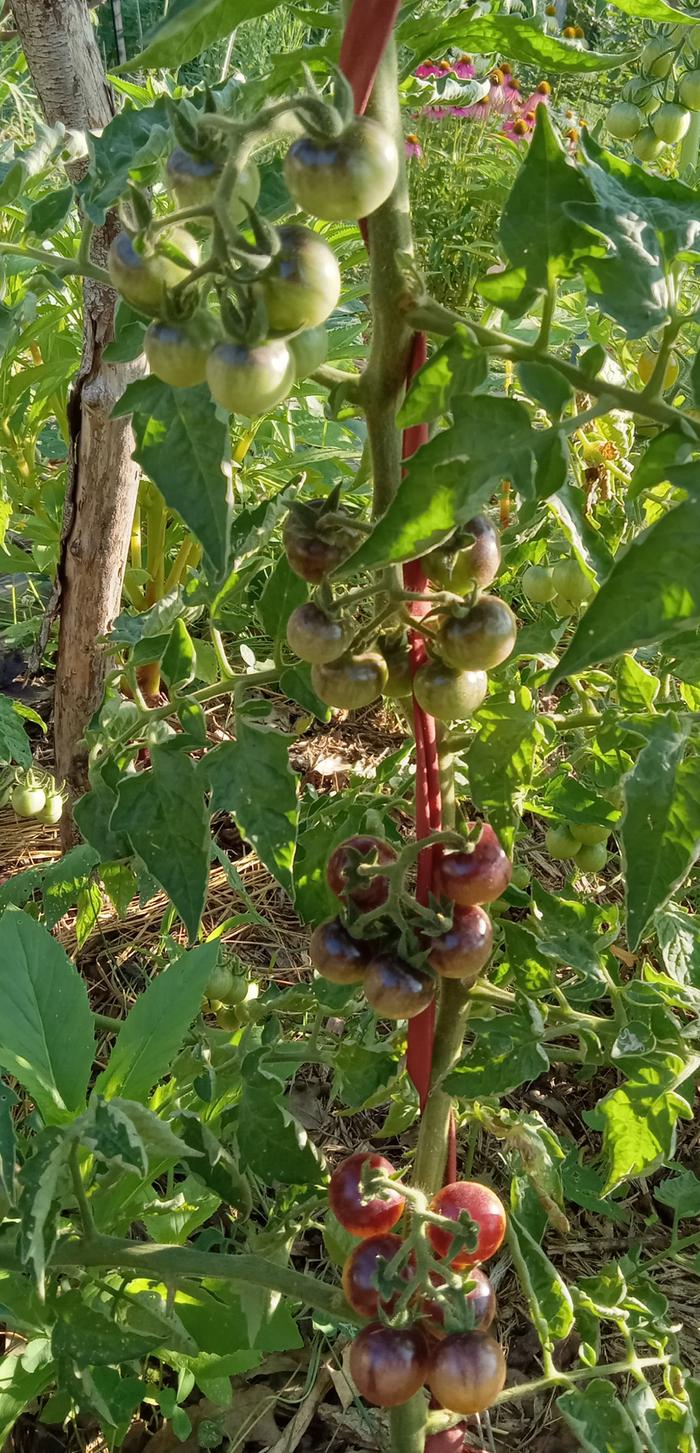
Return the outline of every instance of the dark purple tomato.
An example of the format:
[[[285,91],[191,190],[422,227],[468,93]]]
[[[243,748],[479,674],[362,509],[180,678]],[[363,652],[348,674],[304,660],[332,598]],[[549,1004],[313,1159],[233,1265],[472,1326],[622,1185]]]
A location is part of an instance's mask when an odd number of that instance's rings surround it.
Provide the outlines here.
[[[467,1428],[465,1422],[455,1426],[430,1435],[426,1439],[423,1453],[464,1453]],[[478,1450],[470,1447],[470,1453],[486,1453],[486,1450]]]
[[[517,631],[516,620],[509,606],[499,598],[484,594],[466,615],[447,615],[437,637],[437,648],[447,664],[458,670],[478,671],[492,669],[507,659],[514,649]]]
[[[284,175],[290,194],[300,207],[311,215],[329,221],[359,220],[375,211],[391,194],[398,175],[398,153],[393,137],[376,122],[363,116],[354,118],[338,137],[318,138],[306,135],[293,142],[285,158]]]
[[[326,320],[338,302],[341,283],[339,266],[334,253],[323,239],[310,229],[297,224],[290,224],[278,230],[279,250],[274,256],[260,283],[267,311],[269,327],[276,332],[291,333],[300,329],[313,328]]]
[[[470,983],[474,982],[489,958],[493,947],[493,928],[488,914],[479,906],[472,906],[464,909],[455,908],[452,927],[443,934],[429,941],[430,950],[427,961],[431,968],[442,977],[461,980]]]
[[[488,687],[488,681],[485,671],[458,671],[440,661],[432,661],[419,667],[414,677],[414,692],[419,705],[429,715],[445,723],[466,720],[479,708],[485,698]]]
[[[451,1260],[452,1269],[458,1270],[489,1259],[501,1247],[506,1231],[506,1215],[504,1207],[498,1196],[492,1190],[478,1182],[458,1182],[447,1184],[436,1194],[431,1203],[431,1210],[449,1220],[458,1221],[461,1213],[465,1211],[477,1227],[478,1234],[476,1247],[471,1251],[463,1247]],[[427,1233],[435,1254],[442,1258],[448,1257],[454,1240],[453,1236],[440,1226],[428,1224]]]
[[[354,1249],[344,1264],[342,1275],[343,1291],[348,1302],[358,1315],[369,1320],[377,1317],[381,1308],[385,1315],[391,1315],[399,1299],[399,1291],[380,1299],[378,1288],[378,1278],[381,1272],[398,1253],[403,1243],[400,1236],[393,1234],[382,1234],[365,1239]],[[408,1280],[410,1275],[407,1264],[402,1269],[402,1279]]]
[[[468,907],[493,901],[502,895],[510,882],[512,871],[512,864],[501,846],[497,836],[489,824],[484,824],[479,839],[467,844],[464,850],[444,854],[438,866],[436,874],[436,891],[462,907]]]
[[[367,1196],[363,1189],[362,1181],[365,1168],[381,1172],[388,1176],[393,1176],[394,1168],[386,1158],[376,1152],[355,1152],[340,1163],[332,1174],[329,1185],[328,1196],[330,1209],[345,1230],[362,1239],[390,1233],[401,1218],[405,1207],[405,1199],[398,1189],[387,1190],[382,1196]]]
[[[327,865],[327,881],[333,893],[346,905],[351,901],[364,912],[379,907],[387,900],[389,889],[388,880],[380,875],[373,876],[362,882],[355,872],[358,861],[364,861],[370,864],[394,864],[397,856],[395,849],[384,840],[370,835],[357,835],[346,840],[333,850]]]
[[[339,919],[335,918],[319,925],[312,934],[309,945],[309,955],[314,966],[321,975],[332,982],[343,984],[359,983],[363,980],[371,950],[369,942],[353,938]]]
[[[490,1327],[495,1315],[496,1307],[496,1299],[493,1287],[485,1273],[478,1267],[470,1267],[468,1271],[468,1280],[474,1283],[470,1290],[461,1293],[471,1312],[473,1319],[473,1330],[484,1331]],[[440,1338],[444,1337],[445,1306],[427,1296],[422,1303],[422,1314],[425,1319],[426,1330],[433,1336]],[[446,1283],[439,1273],[433,1272],[430,1277],[431,1281],[436,1288]]]
[[[500,568],[501,555],[498,531],[487,517],[479,514],[462,527],[445,543],[429,553],[423,561],[425,571],[431,581],[445,589],[464,595],[475,587],[483,590],[493,582]]]
[[[305,502],[302,509],[289,511],[283,527],[283,542],[288,561],[293,571],[303,579],[312,584],[318,584],[341,563],[352,547],[352,534],[350,529],[324,527],[323,518],[327,503],[323,498]]]
[[[291,650],[302,660],[312,664],[322,664],[335,659],[344,653],[348,644],[348,630],[340,619],[331,617],[313,602],[307,602],[295,608],[290,615],[287,624],[287,639]]]
[[[365,1401],[380,1407],[396,1407],[410,1400],[424,1383],[428,1370],[429,1357],[426,1339],[418,1326],[395,1328],[373,1323],[361,1331],[352,1343],[349,1361],[351,1375],[356,1388]]]
[[[347,710],[359,709],[369,705],[381,695],[386,684],[388,673],[384,658],[375,650],[349,654],[321,665],[312,665],[311,684],[319,699],[332,708]]]
[[[366,972],[364,983],[365,996],[379,1018],[410,1019],[421,1013],[431,1003],[435,993],[435,981],[430,975],[410,964],[392,950],[377,953],[371,959]]]
[[[450,1335],[434,1349],[427,1376],[428,1385],[442,1406],[449,1411],[467,1414],[482,1413],[490,1407],[505,1385],[507,1368],[504,1354],[498,1343],[483,1331]]]

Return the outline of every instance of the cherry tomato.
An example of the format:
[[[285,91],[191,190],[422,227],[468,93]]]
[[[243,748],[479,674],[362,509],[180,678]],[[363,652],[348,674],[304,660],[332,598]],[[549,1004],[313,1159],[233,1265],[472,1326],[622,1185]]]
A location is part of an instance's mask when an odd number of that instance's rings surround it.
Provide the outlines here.
[[[348,643],[348,631],[341,620],[329,616],[313,602],[308,602],[295,608],[290,615],[287,625],[287,640],[291,649],[300,659],[313,664],[322,664],[335,659],[346,651]]]
[[[700,70],[694,69],[681,75],[678,94],[681,104],[692,111],[700,111]]]
[[[438,636],[438,649],[448,664],[459,670],[488,670],[502,663],[512,653],[516,639],[516,623],[514,615],[506,603],[494,596],[483,595],[465,616],[449,615],[444,621]]]
[[[651,379],[657,360],[657,354],[652,348],[646,348],[640,356],[637,366],[638,375],[643,384],[647,384]],[[671,354],[665,367],[662,386],[664,392],[676,383],[679,376],[680,369],[677,357]]]
[[[658,36],[650,39],[644,47],[641,54],[641,67],[644,74],[652,76],[658,79],[663,79],[667,77],[673,65],[675,49],[665,38]]]
[[[204,992],[206,999],[216,1001],[224,1004],[228,1003],[227,994],[231,991],[234,981],[234,976],[230,966],[223,963],[218,963],[213,970],[207,982]]]
[[[478,1267],[470,1267],[468,1271],[468,1280],[474,1283],[470,1290],[462,1293],[473,1317],[473,1330],[484,1331],[490,1327],[496,1313],[496,1300],[494,1288],[485,1273]],[[426,1330],[433,1336],[441,1338],[445,1335],[445,1306],[429,1296],[422,1301],[422,1315],[425,1319]],[[446,1284],[438,1272],[432,1272],[429,1277],[433,1285],[437,1288]]]
[[[43,788],[38,786],[34,787],[27,785],[18,785],[13,788],[10,798],[11,804],[17,816],[24,818],[30,818],[39,815],[44,809],[46,802],[46,794]]]
[[[452,1267],[457,1270],[488,1260],[501,1246],[506,1232],[506,1214],[502,1203],[496,1194],[487,1187],[477,1182],[466,1182],[458,1181],[444,1186],[431,1201],[431,1211],[457,1222],[462,1211],[466,1212],[476,1224],[478,1232],[476,1247],[470,1251],[463,1247],[451,1260]],[[442,1258],[448,1257],[454,1238],[443,1228],[428,1223],[427,1234],[436,1255]],[[454,1412],[463,1410],[455,1407]]]
[[[571,823],[569,827],[571,835],[581,844],[588,846],[595,846],[599,844],[606,844],[610,834],[609,826],[590,823]]]
[[[324,364],[328,356],[328,334],[326,329],[323,325],[313,328],[308,328],[292,337],[288,341],[288,346],[294,360],[296,381],[300,381],[312,374]]]
[[[388,671],[388,678],[384,691],[384,695],[393,699],[403,699],[411,696],[413,689],[413,679],[410,652],[406,641],[391,641],[382,646],[382,650]]]
[[[150,315],[158,315],[164,307],[167,288],[175,286],[187,276],[188,269],[162,251],[139,253],[127,233],[122,231],[111,243],[108,258],[108,269],[113,286],[133,308]],[[174,246],[194,267],[199,263],[200,249],[194,239],[181,228],[175,228],[168,234],[167,242]]]
[[[421,1013],[431,1003],[435,993],[435,981],[430,975],[412,965],[390,949],[374,955],[368,966],[364,982],[365,996],[379,1018],[410,1019]]]
[[[251,348],[231,341],[219,342],[209,354],[206,369],[206,378],[213,399],[226,410],[252,418],[257,418],[287,397],[294,383],[294,362],[285,341],[272,339]]]
[[[380,875],[373,876],[364,880],[356,874],[355,867],[359,859],[372,864],[393,864],[396,860],[397,854],[393,847],[385,841],[370,835],[356,835],[346,840],[333,850],[327,865],[327,881],[333,893],[346,905],[351,901],[364,912],[379,907],[387,900],[389,889],[388,880]]]
[[[586,602],[592,597],[595,588],[574,559],[564,559],[556,563],[552,569],[552,578],[556,593],[564,600],[577,606]]]
[[[392,1328],[374,1322],[361,1331],[352,1343],[349,1360],[350,1372],[356,1388],[365,1401],[380,1407],[394,1407],[409,1401],[423,1384],[427,1374],[429,1358],[425,1337],[418,1327]]]
[[[485,671],[458,670],[434,660],[418,668],[414,680],[414,691],[418,703],[428,715],[446,723],[465,720],[478,710],[487,693],[488,681]]]
[[[322,976],[335,983],[348,984],[362,982],[370,955],[369,942],[353,938],[339,918],[319,924],[312,934],[309,945],[309,955],[314,966]]]
[[[64,805],[63,797],[57,792],[47,792],[44,806],[36,815],[39,821],[48,825],[54,825],[58,823],[62,817]]]
[[[364,1169],[379,1171],[389,1176],[394,1175],[394,1168],[386,1158],[375,1152],[355,1152],[340,1163],[332,1173],[329,1185],[328,1196],[330,1208],[341,1225],[354,1236],[365,1239],[390,1232],[401,1218],[405,1207],[405,1199],[398,1189],[387,1190],[382,1196],[366,1196],[362,1183]]]
[[[311,683],[317,695],[326,705],[339,709],[352,710],[367,706],[382,694],[388,677],[388,671],[383,657],[373,650],[345,655],[332,662],[311,666]]]
[[[476,586],[483,590],[494,581],[502,561],[498,533],[492,522],[485,516],[479,514],[456,532],[449,541],[430,552],[423,561],[425,572],[431,581],[458,594],[465,594]]]
[[[620,140],[631,140],[639,133],[644,121],[644,115],[639,106],[629,101],[621,100],[611,106],[605,118],[605,126],[612,136]]]
[[[545,846],[549,856],[555,860],[568,860],[573,858],[579,849],[580,843],[565,824],[551,826],[547,830],[545,836]]]
[[[427,1377],[429,1387],[442,1406],[451,1412],[472,1414],[486,1412],[505,1385],[507,1368],[503,1351],[497,1342],[483,1331],[451,1335],[439,1344],[432,1357]]]
[[[467,983],[474,982],[490,956],[493,945],[493,928],[488,915],[479,905],[462,909],[455,909],[452,927],[443,934],[429,941],[430,946],[427,961],[431,968],[442,977],[461,980]]]
[[[151,372],[174,388],[186,388],[201,384],[205,380],[208,354],[212,346],[214,325],[203,319],[193,320],[183,323],[170,323],[155,321],[150,324],[144,337],[144,349]]]
[[[657,160],[664,150],[665,144],[655,133],[650,126],[644,126],[633,141],[633,152],[638,161],[651,162]]]
[[[326,320],[338,302],[341,284],[340,271],[335,255],[323,239],[310,229],[297,224],[291,224],[278,229],[280,247],[260,281],[271,329],[286,333],[317,326]]]
[[[581,871],[595,874],[600,872],[605,867],[608,856],[607,849],[604,842],[590,845],[581,845],[578,849],[575,856],[576,865]]]
[[[194,156],[178,146],[169,156],[166,166],[166,182],[169,190],[180,208],[208,205],[212,202],[223,171],[223,163],[210,158]],[[236,225],[246,220],[247,214],[246,203],[251,207],[255,207],[260,191],[260,175],[254,160],[248,160],[240,170],[229,204],[229,214]],[[208,219],[197,219],[199,226]]]
[[[300,207],[313,216],[330,221],[357,220],[374,212],[392,193],[398,174],[398,153],[392,137],[377,122],[365,117],[356,117],[339,136],[323,139],[304,135],[292,144],[285,159],[284,176],[291,195]]]
[[[323,498],[304,502],[302,506],[289,511],[283,526],[283,542],[288,561],[293,571],[303,579],[312,584],[319,584],[348,554],[354,539],[351,520],[347,516],[347,527],[323,524],[327,503]]]
[[[436,876],[437,891],[463,908],[490,902],[501,896],[510,882],[512,871],[512,864],[503,850],[495,833],[489,824],[484,824],[479,838],[462,850],[444,855],[438,865]]]
[[[388,1316],[395,1309],[399,1296],[399,1292],[392,1293],[388,1298],[379,1298],[378,1279],[381,1272],[398,1253],[403,1243],[400,1236],[393,1234],[384,1234],[367,1238],[354,1248],[344,1265],[342,1275],[343,1291],[348,1302],[358,1315],[370,1319],[376,1318],[381,1310]],[[402,1268],[402,1278],[407,1281],[411,1275],[406,1262]]]
[[[551,601],[556,592],[552,577],[552,572],[549,568],[533,565],[525,570],[521,582],[521,588],[527,600],[534,604],[543,604]]]

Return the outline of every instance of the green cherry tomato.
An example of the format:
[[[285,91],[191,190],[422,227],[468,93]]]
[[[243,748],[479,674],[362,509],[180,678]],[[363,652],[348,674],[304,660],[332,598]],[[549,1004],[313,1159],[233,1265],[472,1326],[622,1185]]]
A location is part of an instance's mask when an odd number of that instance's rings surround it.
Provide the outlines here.
[[[212,345],[215,324],[205,316],[180,323],[152,322],[147,329],[144,340],[144,350],[152,373],[175,389],[195,386],[205,381],[208,355]]]
[[[266,306],[270,328],[276,332],[291,333],[300,329],[315,327],[326,320],[338,302],[341,283],[339,266],[334,253],[324,240],[310,229],[295,223],[278,229],[280,247],[262,278],[260,285]]]
[[[691,115],[690,111],[684,107],[674,102],[666,102],[655,112],[651,119],[651,126],[658,139],[667,144],[674,145],[680,142],[686,135],[690,127]]]
[[[48,825],[56,825],[62,817],[64,804],[62,795],[57,792],[47,792],[45,802],[43,807],[36,815],[39,821]]]
[[[381,647],[388,670],[388,677],[384,692],[385,697],[399,700],[411,697],[413,689],[413,678],[410,653],[407,641],[395,641]]]
[[[692,111],[700,111],[700,70],[696,69],[687,72],[680,78],[678,93],[681,104]]]
[[[392,137],[376,122],[366,117],[356,117],[339,136],[320,139],[305,135],[292,144],[285,159],[284,174],[289,192],[298,205],[312,216],[331,221],[357,220],[374,212],[390,196],[398,175],[398,153]]]
[[[121,231],[111,243],[108,258],[108,269],[113,286],[128,303],[137,310],[150,315],[157,315],[163,310],[167,288],[173,287],[187,276],[188,269],[163,251],[138,253],[127,233]],[[184,229],[174,227],[167,237],[167,242],[178,250],[194,267],[198,264],[200,255],[197,243]]]
[[[623,99],[634,104],[647,116],[658,108],[660,101],[656,86],[652,82],[641,77],[633,77],[625,86],[622,93]]]
[[[31,818],[39,815],[45,807],[46,799],[46,792],[40,787],[32,787],[26,784],[15,786],[11,794],[10,801],[17,816],[24,818]]]
[[[529,885],[531,880],[530,871],[525,864],[516,864],[513,868],[511,881],[514,887],[524,891]]]
[[[414,680],[414,691],[418,703],[427,714],[443,722],[448,722],[465,720],[478,710],[486,695],[488,684],[486,673],[482,671],[459,671],[435,660],[418,668]]]
[[[230,1001],[226,998],[233,984],[234,976],[230,967],[223,963],[217,963],[210,976],[205,987],[205,998],[226,1004]]]
[[[675,49],[666,38],[659,36],[649,40],[642,51],[641,56],[641,67],[644,74],[662,80],[668,76],[673,65]]]
[[[596,844],[580,846],[575,857],[576,865],[581,871],[594,874],[599,873],[605,866],[608,856],[605,844],[600,842]]]
[[[326,705],[339,709],[351,710],[367,706],[382,694],[387,681],[388,673],[385,661],[378,652],[369,651],[343,656],[337,660],[320,665],[312,665],[311,684],[317,695]]]
[[[610,828],[604,825],[584,823],[570,823],[569,828],[571,833],[578,843],[587,846],[595,846],[602,843],[607,844]]]
[[[321,325],[313,328],[306,329],[292,337],[288,341],[288,346],[294,361],[295,375],[297,383],[314,373],[326,362],[328,355],[328,334],[326,328]]]
[[[178,146],[169,156],[166,166],[166,185],[180,208],[211,205],[223,171],[223,163],[209,158],[194,156]],[[255,207],[260,191],[260,174],[254,161],[249,160],[241,168],[231,196],[228,212],[236,225],[246,220],[247,214],[246,206]]]
[[[610,134],[618,140],[632,140],[640,130],[644,121],[644,115],[639,107],[631,102],[623,100],[615,103],[609,110],[605,118],[605,125]]]
[[[558,860],[568,860],[574,858],[579,850],[580,844],[578,840],[565,824],[548,827],[545,837],[545,847],[551,858]]]
[[[215,402],[231,412],[256,419],[287,397],[294,383],[294,365],[292,356],[285,342],[273,339],[252,347],[227,341],[218,343],[207,357],[206,379]]]
[[[665,144],[655,133],[651,126],[645,126],[638,134],[635,139],[633,145],[634,154],[637,160],[644,162],[656,161],[663,151]]]
[[[466,615],[451,615],[446,617],[438,635],[438,650],[446,662],[457,670],[478,671],[492,669],[507,659],[513,651],[516,639],[516,620],[508,604],[495,596],[483,595]]]
[[[557,562],[552,569],[552,577],[555,593],[571,604],[578,606],[588,601],[594,593],[594,586],[573,559],[566,559]]]
[[[552,608],[556,616],[561,619],[567,618],[576,613],[577,607],[571,602],[556,593],[551,602]]]
[[[524,595],[529,602],[535,604],[544,604],[552,600],[556,592],[552,576],[552,570],[546,567],[531,564],[525,571],[522,577],[521,586]]]
[[[307,602],[297,607],[290,615],[287,625],[287,640],[292,651],[302,660],[312,664],[321,665],[337,659],[348,649],[348,630],[342,622],[329,616],[313,602]]]

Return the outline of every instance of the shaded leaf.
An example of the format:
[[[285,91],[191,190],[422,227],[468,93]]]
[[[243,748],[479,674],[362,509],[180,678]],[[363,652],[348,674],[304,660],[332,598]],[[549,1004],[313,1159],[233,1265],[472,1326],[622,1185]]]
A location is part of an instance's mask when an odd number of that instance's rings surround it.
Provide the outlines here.
[[[291,893],[299,809],[298,796],[298,780],[289,765],[288,754],[290,739],[263,723],[258,723],[240,710],[236,720],[236,741],[223,744],[207,754],[202,763],[202,779],[207,781],[212,790],[211,810],[231,812],[243,837],[250,842],[260,859],[279,882]]]
[[[623,781],[625,808],[621,826],[621,840],[625,881],[628,940],[632,950],[638,946],[654,914],[683,882],[700,852],[700,758],[687,754],[687,730],[682,730],[673,716],[659,724],[639,754],[633,768]]]
[[[490,698],[477,714],[474,723],[479,730],[467,754],[471,795],[475,804],[500,835],[508,852],[512,847],[514,830],[520,819],[526,794],[531,784],[538,746],[543,740],[543,729],[537,719],[530,690],[523,686],[514,693],[501,693]]]
[[[585,1453],[627,1453],[643,1453],[643,1447],[632,1421],[622,1402],[618,1399],[613,1382],[595,1379],[588,1382],[583,1390],[574,1389],[560,1396],[557,1401],[557,1407],[567,1425],[578,1439]]]
[[[574,1324],[573,1302],[569,1290],[538,1242],[510,1208],[509,1215],[509,1239],[515,1239],[520,1253],[516,1266],[523,1290],[528,1299],[533,1317],[539,1333],[546,1328],[549,1348],[555,1342],[568,1336]]]
[[[152,770],[122,778],[110,825],[114,830],[127,836],[135,852],[168,894],[186,926],[191,940],[196,936],[204,906],[209,873],[209,813],[205,805],[202,779],[194,763],[176,744],[151,748]]]
[[[144,50],[117,69],[117,74],[143,68],[178,68],[224,37],[246,20],[267,14],[279,4],[281,0],[179,0],[157,26],[150,32]]]
[[[473,392],[488,377],[488,359],[484,351],[475,343],[466,326],[460,324],[455,327],[454,335],[447,339],[432,355],[415,376],[406,399],[399,413],[397,423],[403,428],[437,419],[446,412],[453,397]]]

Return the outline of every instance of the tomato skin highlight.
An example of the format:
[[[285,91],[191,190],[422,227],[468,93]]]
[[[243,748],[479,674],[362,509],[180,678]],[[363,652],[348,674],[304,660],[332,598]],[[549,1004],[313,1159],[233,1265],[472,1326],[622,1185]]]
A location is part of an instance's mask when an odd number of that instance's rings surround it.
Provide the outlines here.
[[[351,901],[364,912],[379,907],[387,900],[389,889],[388,879],[378,874],[350,889],[348,885],[351,854],[355,854],[378,864],[394,864],[397,856],[395,849],[386,841],[370,835],[356,835],[341,843],[333,851],[327,864],[327,881],[334,894],[346,905]]]
[[[428,1349],[424,1335],[418,1327],[394,1328],[373,1323],[361,1331],[352,1343],[349,1361],[351,1376],[360,1395],[370,1404],[381,1407],[396,1407],[408,1401],[422,1387],[428,1368]]]
[[[418,703],[427,714],[447,723],[468,719],[482,704],[488,689],[488,681],[485,671],[463,671],[452,668],[439,661],[433,661],[420,666],[414,676],[414,691]]]
[[[362,1174],[365,1166],[390,1176],[394,1174],[394,1168],[384,1156],[375,1152],[355,1152],[340,1163],[332,1173],[329,1185],[328,1196],[330,1209],[346,1231],[364,1240],[370,1237],[391,1232],[404,1213],[405,1199],[398,1189],[387,1191],[385,1196],[363,1200],[361,1188]]]
[[[206,379],[215,402],[231,412],[251,418],[257,418],[287,397],[294,383],[294,363],[286,344],[283,340],[269,340],[251,348],[228,341],[218,343],[209,353],[206,369]]]
[[[428,974],[410,964],[393,951],[387,950],[376,954],[369,962],[364,983],[365,996],[379,1018],[410,1019],[421,1013],[432,1002],[435,992],[435,982]]]
[[[378,1316],[380,1309],[387,1315],[391,1314],[398,1302],[399,1292],[394,1293],[387,1299],[381,1301],[377,1287],[377,1274],[381,1263],[388,1264],[398,1253],[402,1244],[402,1237],[389,1233],[367,1238],[354,1248],[344,1265],[342,1275],[342,1286],[347,1301],[357,1314],[370,1320]],[[404,1270],[408,1281],[408,1266]]]
[[[436,873],[436,891],[464,908],[491,902],[502,895],[510,882],[512,873],[512,865],[490,824],[485,823],[478,839],[464,850],[444,854],[438,865]]]
[[[300,659],[313,664],[322,664],[335,659],[345,652],[348,642],[347,630],[341,621],[331,617],[313,602],[308,602],[295,608],[290,615],[287,624],[287,640],[291,649]]]
[[[452,927],[443,934],[428,941],[430,948],[427,961],[430,967],[443,978],[460,980],[467,984],[474,983],[490,956],[493,946],[493,927],[488,915],[481,907],[476,905],[463,909],[455,909]]]
[[[300,207],[311,215],[329,221],[359,220],[375,211],[390,195],[398,175],[398,154],[393,139],[379,124],[367,117],[355,117],[339,136],[320,140],[306,135],[293,142],[285,158],[284,175],[289,192]]]
[[[514,649],[517,631],[515,618],[509,606],[497,596],[483,595],[465,616],[450,615],[445,618],[438,635],[437,648],[447,664],[458,670],[475,671],[492,669],[506,660]]]
[[[507,1368],[503,1351],[497,1342],[483,1331],[450,1335],[434,1349],[427,1377],[428,1385],[433,1394],[447,1411],[469,1414],[482,1413],[488,1409],[505,1386]]]
[[[322,238],[310,229],[296,224],[291,224],[278,229],[280,248],[261,280],[260,285],[266,306],[270,328],[277,332],[287,333],[320,325],[326,320],[338,302],[341,284],[340,269],[334,253]]]
[[[352,938],[340,919],[336,918],[323,923],[314,930],[309,943],[309,955],[316,970],[325,978],[334,983],[349,984],[362,982],[369,959],[369,944],[365,941]]]
[[[388,677],[388,671],[384,659],[377,652],[367,651],[341,657],[334,661],[312,666],[311,675],[312,686],[318,697],[327,705],[335,709],[353,710],[367,706],[381,695]]]
[[[498,1196],[487,1187],[477,1182],[463,1182],[459,1181],[444,1186],[431,1201],[430,1210],[451,1220],[457,1221],[461,1212],[465,1210],[478,1227],[478,1237],[476,1247],[470,1251],[463,1247],[451,1260],[452,1269],[458,1270],[489,1259],[501,1247],[506,1231],[506,1215],[504,1207]],[[427,1234],[436,1256],[448,1258],[454,1238],[444,1228],[428,1223]],[[455,1407],[454,1412],[463,1410]]]

